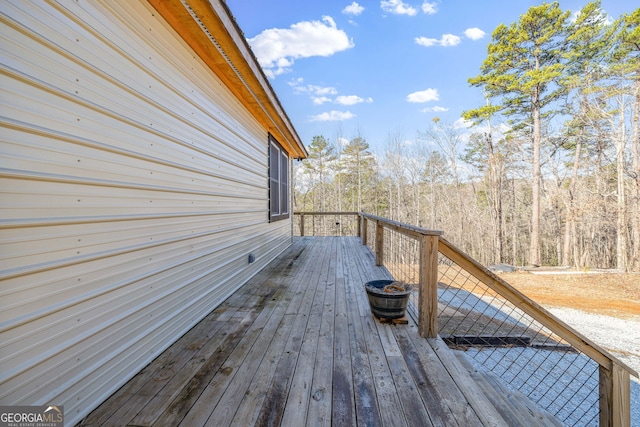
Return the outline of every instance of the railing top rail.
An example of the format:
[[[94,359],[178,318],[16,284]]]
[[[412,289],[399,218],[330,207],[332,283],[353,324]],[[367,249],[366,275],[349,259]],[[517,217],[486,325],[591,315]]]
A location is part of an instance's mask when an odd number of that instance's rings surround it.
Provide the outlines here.
[[[434,236],[440,236],[444,234],[444,232],[439,230],[432,230],[419,227],[392,220],[382,217],[364,213],[360,213],[361,216],[368,219],[384,223],[397,230],[398,231],[406,231],[415,234]]]

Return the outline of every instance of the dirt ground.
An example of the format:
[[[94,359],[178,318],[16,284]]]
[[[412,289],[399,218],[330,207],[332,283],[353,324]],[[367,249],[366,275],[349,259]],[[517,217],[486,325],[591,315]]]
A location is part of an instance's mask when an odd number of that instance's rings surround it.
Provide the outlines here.
[[[501,273],[499,276],[541,305],[551,307],[564,307],[577,309],[587,312],[623,318],[628,318],[634,316],[640,316],[640,273],[620,274],[616,273],[552,274],[536,274],[528,272],[516,272],[514,273]]]

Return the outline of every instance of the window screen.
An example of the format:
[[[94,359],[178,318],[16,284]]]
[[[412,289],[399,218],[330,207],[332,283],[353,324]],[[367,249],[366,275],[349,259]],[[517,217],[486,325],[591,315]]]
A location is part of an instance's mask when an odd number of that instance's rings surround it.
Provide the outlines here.
[[[289,158],[286,152],[271,135],[269,141],[269,190],[270,220],[274,221],[289,218]]]

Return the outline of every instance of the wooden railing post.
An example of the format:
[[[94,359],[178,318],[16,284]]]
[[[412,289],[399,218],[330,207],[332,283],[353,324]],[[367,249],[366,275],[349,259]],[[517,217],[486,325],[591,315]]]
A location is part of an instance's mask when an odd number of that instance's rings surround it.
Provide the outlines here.
[[[300,235],[303,236],[305,235],[305,228],[304,230],[305,222],[305,217],[304,213],[301,213],[300,216]]]
[[[357,216],[357,237],[361,237],[362,233],[362,217],[359,213]]]
[[[601,366],[599,368],[599,386],[600,420],[599,425],[602,427],[630,427],[630,373],[614,362],[611,370]]]
[[[365,216],[361,216],[362,220],[362,229],[361,236],[362,244],[366,246],[368,242],[368,237],[367,239],[368,233],[368,220]]]
[[[420,241],[419,289],[418,304],[418,330],[420,335],[425,338],[436,338],[438,333],[438,324],[437,320],[438,310],[437,279],[438,281],[438,248],[439,236],[422,235]]]
[[[383,260],[384,248],[383,235],[384,237],[384,229],[383,225],[381,221],[376,221],[376,239],[375,244],[376,266],[382,266],[384,262]]]

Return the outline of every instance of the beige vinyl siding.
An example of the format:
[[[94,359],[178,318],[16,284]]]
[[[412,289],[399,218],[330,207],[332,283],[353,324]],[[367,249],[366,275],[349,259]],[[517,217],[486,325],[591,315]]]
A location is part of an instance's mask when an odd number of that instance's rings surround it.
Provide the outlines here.
[[[25,2],[17,0],[0,4],[0,47],[2,79],[0,107],[0,405],[64,405],[67,426],[76,423],[291,243],[291,220],[268,223],[268,140],[266,131],[146,2],[100,1]],[[249,265],[248,254],[253,252],[257,261]]]

